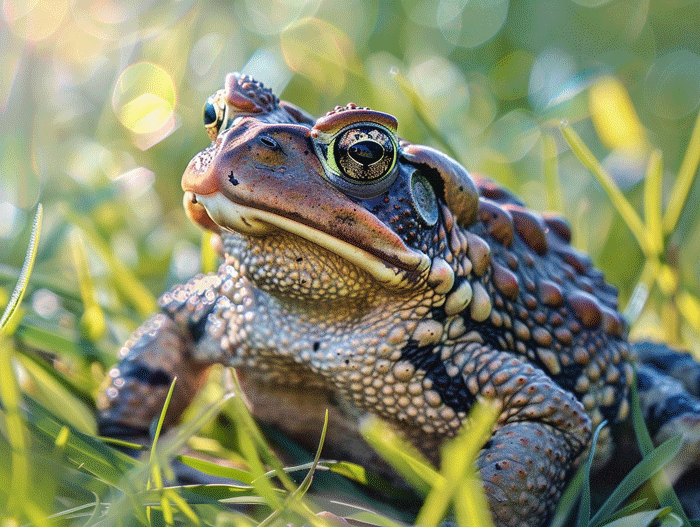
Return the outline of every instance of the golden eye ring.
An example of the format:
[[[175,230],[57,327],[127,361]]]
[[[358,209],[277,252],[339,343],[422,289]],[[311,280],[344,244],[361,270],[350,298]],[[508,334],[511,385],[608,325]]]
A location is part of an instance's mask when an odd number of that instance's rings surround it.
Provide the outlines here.
[[[351,180],[355,180],[359,183],[371,183],[384,177],[390,172],[396,161],[395,146],[391,136],[382,129],[376,126],[362,126],[351,128],[338,135],[333,144],[333,155],[335,163],[342,175]]]

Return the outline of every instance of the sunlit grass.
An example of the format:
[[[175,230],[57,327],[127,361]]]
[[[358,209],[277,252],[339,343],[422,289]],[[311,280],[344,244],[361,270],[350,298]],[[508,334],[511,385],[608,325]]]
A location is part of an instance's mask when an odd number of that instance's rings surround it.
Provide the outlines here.
[[[20,305],[25,293],[35,260],[41,228],[43,209],[40,203],[35,216],[25,259],[18,281],[0,319],[0,399],[4,416],[5,436],[11,455],[5,468],[9,470],[9,494],[4,508],[9,518],[17,519],[23,515],[40,527],[48,525],[30,492],[30,481],[38,467],[31,462],[27,441],[28,439],[21,413],[21,394],[13,369],[13,357],[14,353],[9,338],[16,327],[13,318],[21,314]]]

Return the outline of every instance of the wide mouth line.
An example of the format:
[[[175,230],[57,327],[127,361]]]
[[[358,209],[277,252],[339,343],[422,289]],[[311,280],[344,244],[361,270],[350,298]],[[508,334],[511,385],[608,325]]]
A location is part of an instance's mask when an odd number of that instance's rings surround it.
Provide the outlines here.
[[[328,250],[367,272],[382,285],[389,287],[406,287],[415,282],[429,267],[427,256],[421,255],[415,268],[399,264],[381,253],[374,252],[338,238],[313,226],[267,211],[246,205],[236,203],[219,193],[204,195],[194,194],[196,200],[205,207],[211,219],[223,229],[244,235],[259,236],[267,235],[275,228],[294,235]]]

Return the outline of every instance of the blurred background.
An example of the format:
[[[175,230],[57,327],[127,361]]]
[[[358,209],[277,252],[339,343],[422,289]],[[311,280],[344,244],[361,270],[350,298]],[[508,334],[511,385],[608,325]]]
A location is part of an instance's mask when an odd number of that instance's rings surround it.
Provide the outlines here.
[[[633,318],[632,337],[652,337],[700,352],[700,288],[700,229],[697,181],[685,192],[673,192],[700,106],[700,2],[689,0],[408,0],[389,2],[353,0],[248,0],[205,2],[198,0],[123,2],[104,0],[2,0],[0,30],[0,306],[6,304],[22,263],[37,202],[45,208],[36,266],[15,335],[24,345],[61,353],[85,367],[94,390],[119,345],[154,306],[154,298],[167,287],[213,265],[202,247],[202,233],[187,221],[181,207],[180,177],[189,159],[209,143],[201,121],[205,98],[221,87],[227,71],[251,73],[282,97],[318,115],[349,100],[397,115],[402,137],[448,151],[470,170],[487,174],[520,195],[531,208],[560,210],[572,224],[575,246],[587,252],[621,292],[621,305]],[[676,225],[673,221],[657,259],[648,259],[596,179],[571,151],[560,130],[567,124],[580,135],[644,219],[644,182],[649,156],[655,148],[663,154],[662,208],[688,200]]]

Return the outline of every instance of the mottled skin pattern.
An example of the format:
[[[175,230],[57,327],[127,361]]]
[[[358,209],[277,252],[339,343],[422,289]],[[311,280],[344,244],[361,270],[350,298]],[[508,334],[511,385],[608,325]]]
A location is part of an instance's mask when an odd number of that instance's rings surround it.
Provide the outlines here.
[[[223,263],[216,274],[196,277],[160,297],[161,311],[135,333],[123,349],[101,401],[101,432],[113,435],[139,435],[158,416],[172,377],[178,377],[167,421],[172,425],[202,383],[209,364],[222,363],[236,367],[256,418],[312,446],[316,440],[326,406],[332,411],[326,454],[385,468],[357,433],[359,419],[370,413],[385,419],[437,464],[440,445],[459,431],[475,401],[492,401],[500,416],[477,462],[497,525],[544,525],[569,478],[587,452],[593,429],[605,418],[611,424],[628,417],[628,391],[633,381],[633,352],[626,340],[626,324],[617,311],[617,294],[586,257],[569,246],[570,232],[564,220],[531,212],[506,191],[485,179],[475,177],[440,151],[398,140],[393,116],[348,104],[317,120],[276,97],[253,79],[234,74],[226,78],[226,87],[209,99],[204,118],[213,143],[191,161],[183,177],[186,210],[194,221],[220,235]],[[679,388],[681,411],[660,417],[657,429],[674,424],[682,413],[690,450],[697,445],[699,406],[687,388]],[[613,445],[607,428],[603,430],[596,455],[602,463]],[[648,376],[649,392],[668,381],[655,370]],[[645,407],[665,408],[653,395]],[[700,378],[694,364],[688,385]]]

